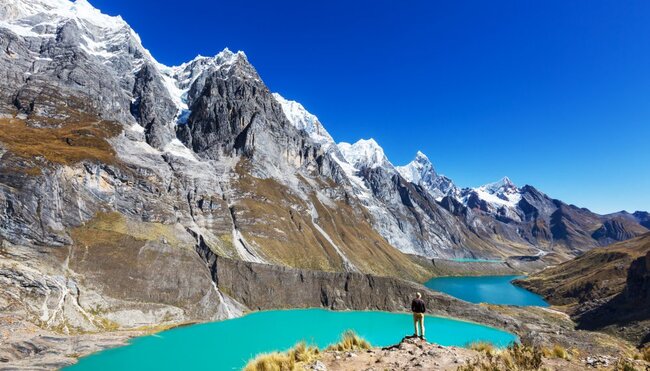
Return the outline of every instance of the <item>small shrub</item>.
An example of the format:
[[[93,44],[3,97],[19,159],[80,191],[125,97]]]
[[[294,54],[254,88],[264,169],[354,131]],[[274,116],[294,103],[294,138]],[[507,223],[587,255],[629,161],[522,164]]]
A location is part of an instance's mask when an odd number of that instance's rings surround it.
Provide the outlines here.
[[[342,335],[341,340],[337,343],[329,346],[326,350],[343,351],[367,350],[371,348],[371,346],[369,342],[362,338],[352,331],[348,330]]]
[[[518,367],[523,370],[536,370],[540,368],[542,364],[542,354],[541,349],[536,347],[524,346],[518,343],[514,343],[506,349],[512,357],[514,364]]]
[[[644,361],[649,362],[650,362],[650,345],[648,346],[646,346],[641,352],[641,357]]]

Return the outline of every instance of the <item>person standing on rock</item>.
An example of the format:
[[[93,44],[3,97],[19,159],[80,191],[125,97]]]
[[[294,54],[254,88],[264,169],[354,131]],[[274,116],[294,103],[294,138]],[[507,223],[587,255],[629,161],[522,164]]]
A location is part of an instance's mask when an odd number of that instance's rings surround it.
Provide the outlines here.
[[[418,338],[418,328],[420,333],[419,338],[424,340],[425,333],[424,318],[424,314],[426,311],[425,302],[421,299],[422,297],[421,293],[417,292],[416,294],[416,298],[414,298],[411,304],[411,309],[413,313],[414,326],[415,330],[414,336]]]

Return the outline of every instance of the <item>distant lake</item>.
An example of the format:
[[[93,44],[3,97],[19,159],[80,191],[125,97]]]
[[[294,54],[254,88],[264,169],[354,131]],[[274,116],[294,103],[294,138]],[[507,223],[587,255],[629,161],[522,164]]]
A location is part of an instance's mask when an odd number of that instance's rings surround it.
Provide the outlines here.
[[[525,306],[549,306],[540,296],[522,288],[512,284],[511,281],[522,276],[514,276],[484,276],[470,277],[466,276],[456,277],[440,277],[434,278],[425,283],[427,287],[437,291],[443,292],[463,300],[474,303],[482,303],[501,304]]]
[[[472,263],[501,263],[505,262],[503,260],[495,259],[484,259],[464,258],[455,258],[450,260],[455,262]]]
[[[297,309],[255,312],[240,318],[177,328],[152,335],[133,339],[128,346],[110,349],[80,359],[79,363],[66,368],[67,371],[94,370],[189,370],[198,369],[227,370],[240,369],[258,353],[287,350],[301,340],[323,347],[336,342],[344,331],[352,329],[375,346],[386,346],[398,343],[405,336],[413,333],[411,314],[367,311],[346,311],[340,312],[317,309]],[[464,346],[475,341],[489,341],[502,348],[517,339],[508,332],[477,324],[439,317],[427,316],[425,323],[428,341],[444,345]]]

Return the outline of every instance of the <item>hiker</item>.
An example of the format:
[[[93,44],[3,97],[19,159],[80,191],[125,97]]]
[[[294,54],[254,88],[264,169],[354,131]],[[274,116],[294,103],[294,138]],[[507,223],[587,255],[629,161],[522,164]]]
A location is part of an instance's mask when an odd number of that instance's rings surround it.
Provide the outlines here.
[[[412,302],[411,307],[413,314],[414,326],[415,330],[414,337],[418,337],[418,324],[420,328],[420,333],[419,338],[423,340],[425,335],[424,318],[424,314],[426,311],[425,302],[420,298],[422,297],[421,293],[417,292],[416,297]]]

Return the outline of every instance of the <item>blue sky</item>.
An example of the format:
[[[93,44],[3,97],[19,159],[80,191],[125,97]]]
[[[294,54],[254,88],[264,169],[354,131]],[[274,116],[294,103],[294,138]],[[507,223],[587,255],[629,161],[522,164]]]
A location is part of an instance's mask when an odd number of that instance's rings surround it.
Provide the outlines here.
[[[92,4],[109,14],[123,16],[141,36],[144,44],[160,62],[171,65],[191,59],[197,54],[212,55],[226,47],[245,52],[271,90],[298,101],[318,117],[337,141],[353,142],[360,138],[373,137],[383,146],[390,160],[397,165],[407,163],[419,149],[428,155],[438,170],[462,186],[477,186],[507,175],[518,185],[531,184],[555,198],[603,213],[621,210],[650,210],[650,2],[644,0],[448,1],[222,1],[197,0],[169,1],[90,0]]]

